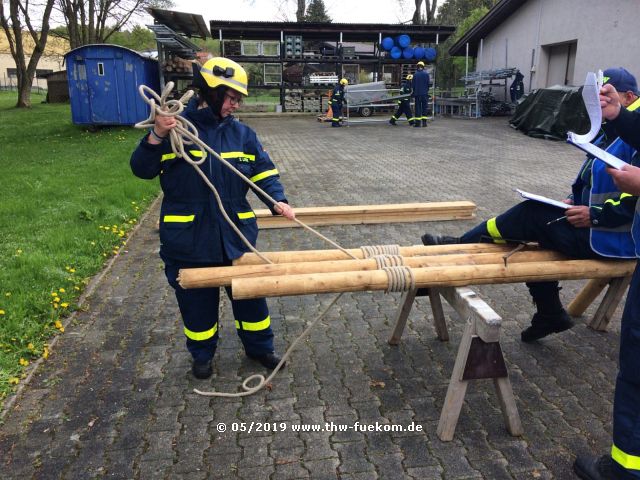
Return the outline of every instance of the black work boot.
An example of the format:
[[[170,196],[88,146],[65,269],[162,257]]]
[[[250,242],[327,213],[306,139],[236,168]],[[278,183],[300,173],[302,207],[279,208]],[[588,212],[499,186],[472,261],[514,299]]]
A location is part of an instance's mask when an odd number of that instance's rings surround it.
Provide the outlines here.
[[[416,120],[413,126],[417,128],[421,127],[420,126],[420,121],[418,120]]]
[[[427,127],[427,120],[423,119],[422,122],[422,127]]]
[[[198,362],[194,361],[192,368],[192,372],[195,378],[200,379],[207,379],[211,377],[213,372],[212,367],[212,362],[213,361],[209,360],[205,362]]]
[[[275,369],[278,364],[281,360],[281,357],[274,352],[270,352],[262,355],[253,355],[247,354],[248,357],[259,362],[266,368],[270,370]],[[282,366],[282,367],[286,366],[286,361]]]
[[[587,456],[582,455],[577,457],[573,465],[573,470],[579,478],[586,480],[610,480],[614,479],[613,472],[613,461],[610,455],[603,455],[599,457]]]
[[[421,236],[422,243],[426,246],[433,245],[456,244],[460,244],[460,238],[446,235],[435,235],[427,233]]]
[[[392,118],[392,119],[389,120],[389,124],[395,126],[396,124],[396,120]]]
[[[521,340],[528,343],[545,337],[553,333],[558,333],[572,328],[574,324],[567,312],[563,308],[560,312],[552,314],[535,313],[532,319],[530,326],[521,332]]]

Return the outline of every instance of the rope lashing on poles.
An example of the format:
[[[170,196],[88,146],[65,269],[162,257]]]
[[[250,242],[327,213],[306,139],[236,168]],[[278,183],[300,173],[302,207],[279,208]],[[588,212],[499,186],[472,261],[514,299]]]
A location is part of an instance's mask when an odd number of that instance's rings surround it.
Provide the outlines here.
[[[222,201],[215,187],[199,166],[205,161],[207,152],[220,161],[246,183],[249,187],[268,200],[274,207],[279,203],[244,175],[199,138],[196,127],[185,118],[179,115],[184,109],[183,102],[187,102],[193,95],[193,91],[189,90],[178,100],[167,100],[168,95],[172,92],[174,84],[169,81],[160,96],[146,85],[139,85],[139,92],[144,101],[150,106],[150,113],[147,119],[136,124],[135,128],[148,129],[155,127],[155,115],[175,117],[177,123],[176,127],[170,130],[170,141],[172,150],[178,158],[182,158],[194,167],[198,173],[213,192],[223,217],[250,250],[257,255],[266,263],[273,263],[256,249],[246,238],[225,211]],[[293,219],[297,224],[313,233],[350,257],[356,259],[347,250],[298,219]],[[184,148],[185,144],[198,146],[202,154],[202,159],[198,160],[193,159]]]

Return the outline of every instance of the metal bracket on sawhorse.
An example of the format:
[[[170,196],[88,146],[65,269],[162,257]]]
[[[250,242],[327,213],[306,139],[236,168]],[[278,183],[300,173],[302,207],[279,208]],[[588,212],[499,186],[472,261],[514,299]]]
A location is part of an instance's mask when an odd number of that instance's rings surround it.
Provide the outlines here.
[[[448,341],[449,337],[440,296],[442,295],[460,316],[467,319],[463,335],[459,345],[456,359],[438,424],[437,434],[442,441],[452,441],[469,381],[479,379],[493,379],[494,384],[507,429],[512,436],[522,435],[523,431],[502,351],[499,342],[501,317],[472,290],[466,287],[448,287],[439,289],[430,288],[428,292],[434,317],[437,336],[442,341]],[[397,313],[395,328],[389,341],[390,345],[398,345],[416,296],[417,289],[405,292]]]

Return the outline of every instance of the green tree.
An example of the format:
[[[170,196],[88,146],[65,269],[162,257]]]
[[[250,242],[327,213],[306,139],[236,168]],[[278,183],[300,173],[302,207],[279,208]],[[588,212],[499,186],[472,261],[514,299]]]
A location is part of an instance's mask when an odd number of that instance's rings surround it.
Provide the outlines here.
[[[137,25],[130,31],[126,31],[114,32],[110,37],[108,43],[118,45],[138,51],[149,50],[155,50],[157,46],[154,33],[145,27]]]
[[[497,2],[497,0],[445,0],[445,1],[438,10],[437,23],[444,25],[452,25],[457,26],[469,16],[473,10],[485,7],[488,9],[492,8]]]
[[[414,0],[415,6],[414,13],[412,19],[412,23],[417,25],[420,24],[432,24],[435,18],[435,14],[437,7],[437,0]],[[425,5],[425,10],[423,15],[422,8],[423,2]]]
[[[449,89],[453,88],[458,80],[465,72],[465,57],[451,57],[448,53],[449,48],[459,40],[474,25],[489,11],[489,7],[484,6],[471,10],[467,17],[458,22],[456,32],[439,46],[439,55],[436,74],[437,78],[437,85],[443,89]],[[474,61],[470,58],[469,69],[473,70]]]
[[[0,0],[0,24],[6,35],[12,57],[16,64],[18,95],[16,107],[21,108],[31,108],[31,91],[37,65],[44,52],[49,33],[49,21],[55,0],[50,0],[34,5],[28,1],[14,0]],[[5,9],[5,3],[8,3],[8,13]]]
[[[328,15],[323,0],[311,0],[307,8],[306,13],[304,17],[304,22],[320,22],[329,23],[333,21]]]

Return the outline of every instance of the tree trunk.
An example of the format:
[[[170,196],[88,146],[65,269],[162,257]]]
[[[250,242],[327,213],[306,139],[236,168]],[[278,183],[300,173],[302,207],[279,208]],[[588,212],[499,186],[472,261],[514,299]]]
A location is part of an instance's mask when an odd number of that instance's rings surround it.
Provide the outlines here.
[[[422,24],[422,19],[421,10],[423,2],[423,0],[414,0],[415,2],[415,10],[412,19],[412,23],[416,25],[421,24]]]
[[[304,21],[306,6],[306,0],[297,0],[297,4],[296,17],[297,22],[302,22]]]

